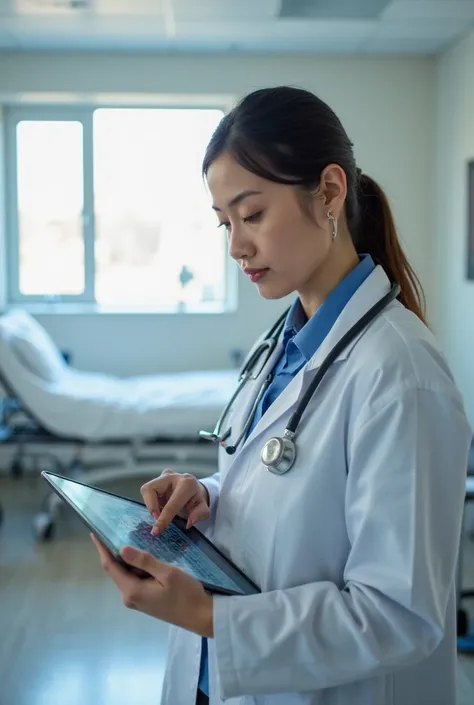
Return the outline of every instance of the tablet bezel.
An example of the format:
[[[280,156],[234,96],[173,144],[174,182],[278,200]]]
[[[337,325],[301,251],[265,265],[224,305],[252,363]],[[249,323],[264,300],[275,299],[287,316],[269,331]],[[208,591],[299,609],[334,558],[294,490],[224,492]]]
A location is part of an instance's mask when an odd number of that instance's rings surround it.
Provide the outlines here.
[[[186,521],[177,515],[173,521],[177,528],[195,543],[203,552],[210,559],[232,580],[239,578],[243,582],[242,589],[247,591],[242,594],[207,582],[200,581],[204,588],[211,593],[234,596],[242,596],[261,593],[260,589],[242,570],[226,557],[224,553],[220,550],[201,532],[195,527],[186,530]],[[123,496],[72,478],[48,471],[42,471],[41,474],[53,491],[71,507],[87,527],[92,531],[120,565],[133,572],[139,577],[150,578],[149,574],[126,563],[121,556],[119,551],[109,540],[72,501],[50,478],[57,478],[71,482],[113,497],[118,498],[139,506],[147,508],[145,503],[128,497]],[[214,561],[213,554],[218,557],[220,561]],[[231,570],[230,575],[226,569],[227,565]],[[203,543],[207,550],[202,549]],[[233,571],[238,575],[232,575]]]

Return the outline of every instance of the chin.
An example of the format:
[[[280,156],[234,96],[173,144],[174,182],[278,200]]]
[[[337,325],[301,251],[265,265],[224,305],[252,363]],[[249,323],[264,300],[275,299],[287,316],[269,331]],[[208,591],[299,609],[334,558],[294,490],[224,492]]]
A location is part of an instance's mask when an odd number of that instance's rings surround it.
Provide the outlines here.
[[[292,293],[294,289],[275,284],[271,284],[262,282],[260,286],[258,284],[257,286],[260,296],[266,299],[271,300],[277,300],[282,298]]]

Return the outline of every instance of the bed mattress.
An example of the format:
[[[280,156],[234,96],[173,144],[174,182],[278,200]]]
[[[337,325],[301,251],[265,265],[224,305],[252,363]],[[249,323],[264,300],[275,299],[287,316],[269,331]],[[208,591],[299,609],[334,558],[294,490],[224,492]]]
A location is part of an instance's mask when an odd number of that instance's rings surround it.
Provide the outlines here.
[[[110,441],[120,439],[152,439],[157,438],[196,439],[200,429],[212,430],[220,413],[234,391],[237,380],[237,370],[194,371],[178,373],[137,376],[125,379],[98,373],[92,373],[66,367],[55,381],[45,381],[28,371],[15,356],[8,345],[0,340],[0,370],[5,380],[27,409],[42,426],[55,435],[89,441]]]

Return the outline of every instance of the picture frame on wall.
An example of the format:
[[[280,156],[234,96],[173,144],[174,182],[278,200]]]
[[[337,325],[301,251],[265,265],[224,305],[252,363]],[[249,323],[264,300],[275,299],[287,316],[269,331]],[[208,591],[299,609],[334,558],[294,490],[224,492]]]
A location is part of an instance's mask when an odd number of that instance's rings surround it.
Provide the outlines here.
[[[467,249],[467,278],[470,280],[474,280],[474,160],[471,160],[468,164],[468,226]]]

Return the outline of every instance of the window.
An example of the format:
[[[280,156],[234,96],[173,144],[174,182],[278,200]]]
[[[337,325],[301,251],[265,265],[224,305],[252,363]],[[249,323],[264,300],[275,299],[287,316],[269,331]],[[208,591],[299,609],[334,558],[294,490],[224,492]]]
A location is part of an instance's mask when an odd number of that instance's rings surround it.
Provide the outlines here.
[[[223,115],[223,110],[183,108],[104,108],[76,110],[25,108],[11,109],[6,116],[7,131],[8,205],[9,297],[12,302],[92,302],[105,309],[171,311],[178,310],[220,312],[228,308],[228,269],[225,240],[216,229],[217,224],[201,174],[201,161],[209,138]]]
[[[82,233],[83,194],[82,145],[82,125],[78,122],[44,122],[22,121],[17,125],[17,179],[19,274],[19,290],[26,295],[38,295],[49,293],[77,295],[84,291],[84,253]]]

